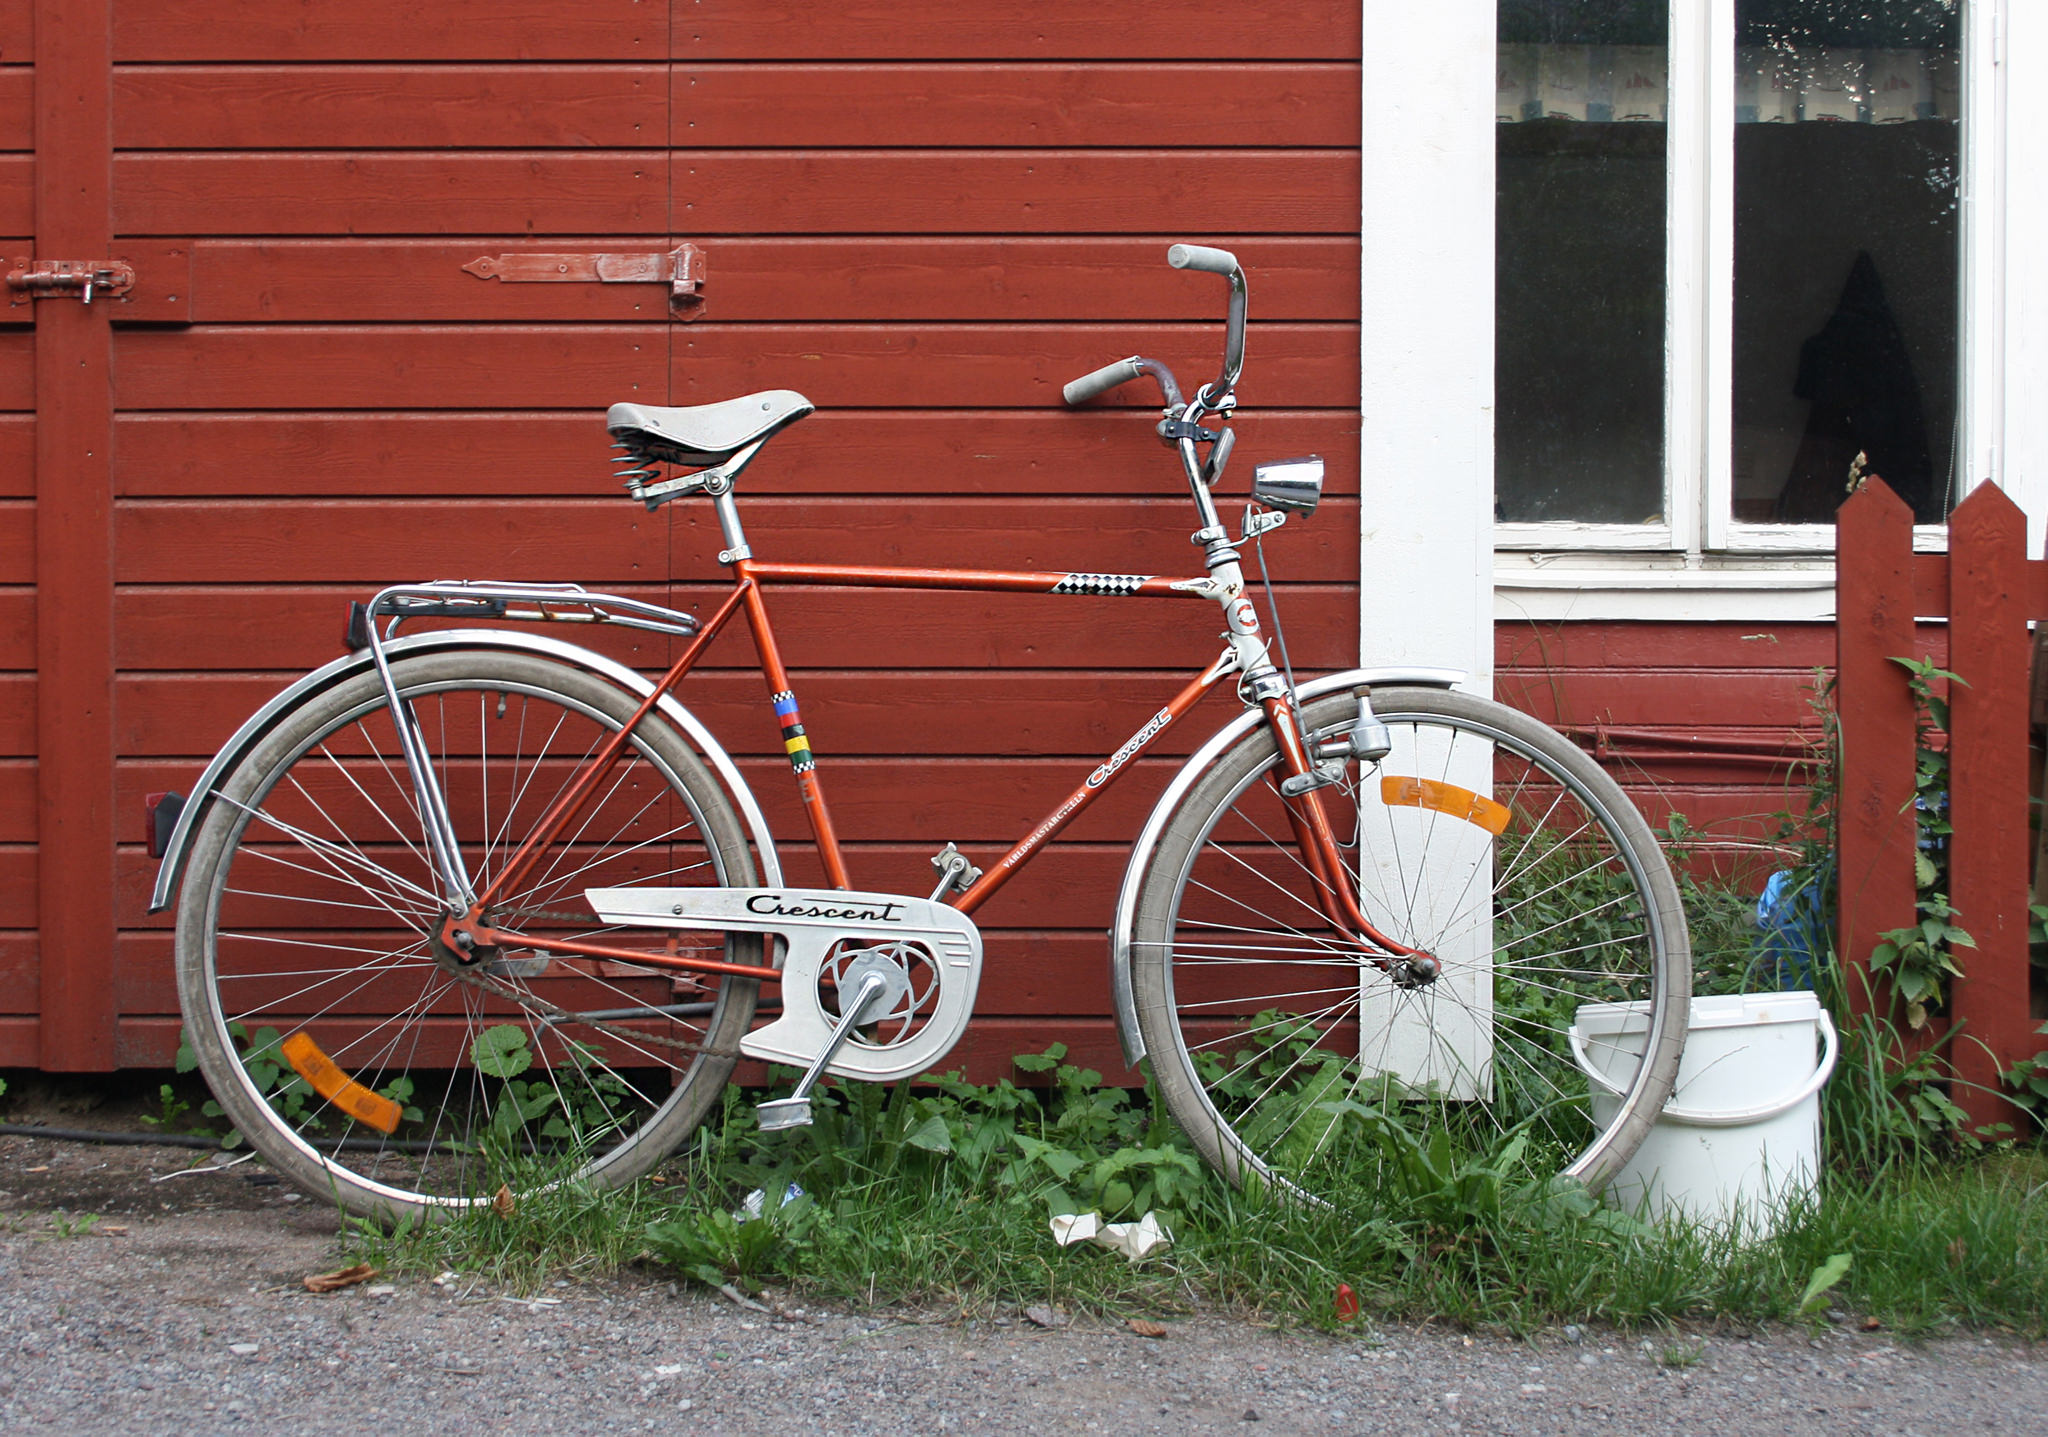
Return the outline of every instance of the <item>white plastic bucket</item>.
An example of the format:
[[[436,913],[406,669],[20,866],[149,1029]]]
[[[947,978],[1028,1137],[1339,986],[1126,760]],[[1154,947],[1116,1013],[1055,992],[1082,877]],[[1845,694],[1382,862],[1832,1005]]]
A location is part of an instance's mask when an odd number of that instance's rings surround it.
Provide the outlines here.
[[[1819,1091],[1832,1073],[1839,1048],[1834,1026],[1812,991],[1703,997],[1692,1000],[1688,1035],[1673,1095],[1643,1143],[1606,1190],[1610,1201],[1657,1221],[1678,1213],[1698,1223],[1724,1228],[1739,1221],[1745,1236],[1768,1236],[1792,1194],[1814,1189],[1820,1169]],[[1569,1032],[1574,1055],[1589,1079],[1595,1119],[1604,1124],[1618,1108],[1621,1084],[1634,1070],[1648,1025],[1645,1004],[1582,1005]]]

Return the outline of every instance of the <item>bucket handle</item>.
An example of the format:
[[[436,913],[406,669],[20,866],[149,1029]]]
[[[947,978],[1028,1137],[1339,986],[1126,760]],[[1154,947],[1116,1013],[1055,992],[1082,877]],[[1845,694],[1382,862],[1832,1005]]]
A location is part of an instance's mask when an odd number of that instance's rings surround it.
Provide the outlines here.
[[[1744,1109],[1729,1111],[1699,1111],[1667,1105],[1658,1119],[1691,1126],[1740,1126],[1769,1119],[1792,1108],[1817,1092],[1832,1074],[1838,1055],[1838,1037],[1829,1013],[1823,1008],[1817,1011],[1824,1051],[1813,1075],[1788,1097]],[[1615,1096],[1623,1096],[1623,1090],[1609,1081],[1593,1062],[1575,1022],[1568,1028],[1568,1039],[1579,1066],[1591,1081]]]

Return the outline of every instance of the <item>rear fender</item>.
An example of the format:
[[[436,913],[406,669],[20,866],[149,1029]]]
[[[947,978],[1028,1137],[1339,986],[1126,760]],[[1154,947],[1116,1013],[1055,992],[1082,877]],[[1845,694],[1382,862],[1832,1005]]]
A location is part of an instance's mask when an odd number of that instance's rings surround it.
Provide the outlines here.
[[[210,761],[183,807],[165,848],[148,911],[160,912],[174,901],[190,846],[221,782],[288,712],[314,695],[374,668],[366,648],[344,656],[300,678],[257,710]],[[654,689],[653,682],[631,668],[589,650],[543,635],[491,629],[458,629],[401,636],[382,645],[390,659],[425,653],[470,649],[507,649],[554,659],[599,676],[644,700]],[[709,763],[741,814],[756,849],[764,884],[783,882],[774,842],[762,811],[731,758],[703,724],[670,695],[659,700],[658,712]]]

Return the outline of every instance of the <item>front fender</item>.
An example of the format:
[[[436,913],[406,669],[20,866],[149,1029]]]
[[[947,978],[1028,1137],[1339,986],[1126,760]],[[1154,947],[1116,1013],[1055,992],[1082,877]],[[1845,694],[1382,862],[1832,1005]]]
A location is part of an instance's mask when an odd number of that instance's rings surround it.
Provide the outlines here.
[[[313,696],[373,667],[370,652],[364,648],[308,673],[268,701],[242,725],[207,765],[179,816],[165,849],[148,909],[152,914],[169,907],[180,881],[190,844],[219,784],[232,769],[291,709]],[[456,629],[400,636],[382,646],[391,659],[420,653],[464,649],[511,649],[552,658],[595,674],[644,699],[653,692],[654,683],[629,667],[581,647],[544,635],[493,629]],[[671,696],[664,695],[657,710],[711,766],[739,810],[754,843],[764,883],[774,885],[782,881],[774,840],[760,808],[734,762],[702,722]]]
[[[1138,894],[1161,833],[1175,808],[1210,765],[1233,744],[1265,721],[1263,710],[1248,708],[1215,734],[1187,760],[1160,797],[1132,849],[1121,887],[1110,936],[1111,984],[1118,1032],[1127,1066],[1134,1069],[1147,1054],[1138,1025],[1131,979],[1131,940]],[[1308,701],[1341,691],[1391,685],[1450,688],[1467,679],[1463,671],[1433,668],[1386,667],[1346,671],[1303,683],[1297,690],[1299,700]]]

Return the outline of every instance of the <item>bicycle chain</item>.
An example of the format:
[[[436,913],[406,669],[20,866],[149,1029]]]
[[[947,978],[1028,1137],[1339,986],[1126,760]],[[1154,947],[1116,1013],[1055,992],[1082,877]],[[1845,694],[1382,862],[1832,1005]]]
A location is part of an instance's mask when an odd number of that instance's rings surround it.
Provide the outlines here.
[[[505,999],[522,1008],[559,1021],[565,1020],[638,1043],[651,1043],[679,1051],[717,1058],[737,1058],[742,1056],[737,1046],[725,1048],[642,1032],[608,1020],[593,1019],[573,1012],[489,974],[480,965],[448,969],[458,980]],[[486,915],[494,927],[497,920],[506,917],[529,921],[536,920],[589,924],[589,914],[530,910],[507,910]]]

